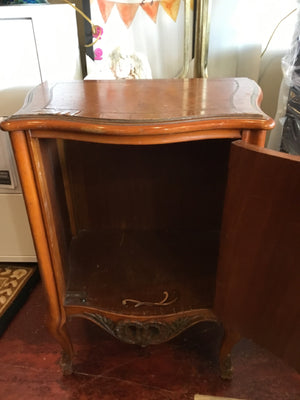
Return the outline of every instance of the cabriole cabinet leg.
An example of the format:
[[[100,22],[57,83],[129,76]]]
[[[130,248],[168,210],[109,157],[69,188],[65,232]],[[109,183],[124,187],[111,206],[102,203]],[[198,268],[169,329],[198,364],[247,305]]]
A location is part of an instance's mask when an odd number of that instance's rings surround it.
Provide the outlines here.
[[[69,375],[73,373],[72,365],[72,361],[74,352],[72,343],[68,332],[65,323],[62,325],[58,324],[54,321],[50,321],[49,328],[50,332],[57,341],[62,347],[62,355],[60,360],[60,364],[62,371],[64,375]]]
[[[231,380],[233,371],[231,357],[231,351],[234,345],[239,341],[240,337],[237,333],[229,329],[225,328],[224,329],[224,334],[220,349],[219,358],[220,375],[222,379],[227,380]]]
[[[60,366],[62,370],[64,376],[71,375],[73,372],[72,357],[73,356],[68,353],[64,351],[62,351],[62,353],[60,361]]]

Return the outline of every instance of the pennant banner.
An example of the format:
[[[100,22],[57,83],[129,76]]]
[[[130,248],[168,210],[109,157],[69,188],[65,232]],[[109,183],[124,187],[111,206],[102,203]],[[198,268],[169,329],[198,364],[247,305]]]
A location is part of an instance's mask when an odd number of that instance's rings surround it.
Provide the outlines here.
[[[179,10],[181,0],[140,0],[142,1],[134,0],[97,0],[99,8],[103,18],[104,22],[106,23],[115,4],[119,12],[121,18],[127,27],[130,26],[135,16],[139,6],[142,8],[153,21],[156,22],[159,4],[163,7],[164,11],[176,22]]]
[[[153,21],[154,22],[156,23],[157,12],[158,12],[159,1],[153,1],[151,2],[145,2],[140,4],[143,9],[149,16]]]

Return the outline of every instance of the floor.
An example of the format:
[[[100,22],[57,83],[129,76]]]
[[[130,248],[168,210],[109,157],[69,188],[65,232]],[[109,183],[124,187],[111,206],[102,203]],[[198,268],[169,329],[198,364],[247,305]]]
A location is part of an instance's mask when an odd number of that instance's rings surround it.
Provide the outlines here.
[[[169,343],[146,348],[141,348],[121,343],[88,321],[77,319],[70,322],[69,328],[76,347],[75,373],[68,377],[62,376],[58,363],[60,355],[59,345],[49,336],[44,323],[46,308],[42,288],[40,283],[32,293],[29,299],[7,329],[0,341],[0,399],[11,400],[19,399],[94,400],[193,400],[195,394],[212,395],[252,400],[300,400],[300,375],[273,355],[249,341],[243,340],[235,346],[232,356],[234,376],[231,382],[222,381],[218,376],[217,360],[216,356],[221,333],[219,328],[211,324],[199,325],[189,330]]]

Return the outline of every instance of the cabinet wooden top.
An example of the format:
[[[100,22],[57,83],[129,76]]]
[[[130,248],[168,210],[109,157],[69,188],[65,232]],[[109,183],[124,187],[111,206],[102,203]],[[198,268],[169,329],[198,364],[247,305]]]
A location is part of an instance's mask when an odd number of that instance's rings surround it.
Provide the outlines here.
[[[195,132],[200,130],[223,129],[272,129],[274,121],[263,112],[259,106],[262,97],[260,88],[255,82],[245,78],[227,78],[223,79],[193,79],[98,81],[78,81],[57,83],[50,87],[46,83],[39,86],[30,92],[22,109],[2,124],[3,128],[8,131],[33,129],[40,130],[54,129],[60,131],[86,132],[94,134],[127,135],[140,135]]]

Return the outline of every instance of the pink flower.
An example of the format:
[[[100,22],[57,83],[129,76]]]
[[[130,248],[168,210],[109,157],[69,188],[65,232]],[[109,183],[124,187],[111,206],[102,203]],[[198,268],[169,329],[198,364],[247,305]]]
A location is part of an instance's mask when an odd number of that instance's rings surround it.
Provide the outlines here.
[[[94,51],[94,59],[97,60],[102,60],[103,53],[102,49],[98,48],[97,47]]]
[[[103,33],[103,28],[99,26],[95,25],[94,27],[95,29],[95,33],[93,35],[94,38],[98,38],[100,39]],[[99,36],[100,34],[100,38]]]

